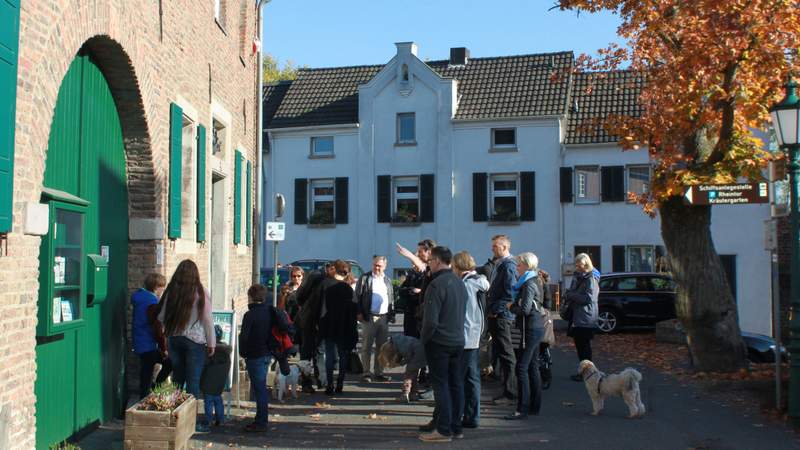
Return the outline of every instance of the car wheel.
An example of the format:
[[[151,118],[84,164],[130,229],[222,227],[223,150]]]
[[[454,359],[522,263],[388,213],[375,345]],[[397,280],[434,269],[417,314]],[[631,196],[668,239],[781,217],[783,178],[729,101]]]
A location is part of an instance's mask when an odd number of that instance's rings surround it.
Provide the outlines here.
[[[611,333],[617,330],[620,324],[620,320],[618,315],[615,311],[608,309],[604,309],[599,312],[598,319],[598,326],[601,332],[606,333]]]

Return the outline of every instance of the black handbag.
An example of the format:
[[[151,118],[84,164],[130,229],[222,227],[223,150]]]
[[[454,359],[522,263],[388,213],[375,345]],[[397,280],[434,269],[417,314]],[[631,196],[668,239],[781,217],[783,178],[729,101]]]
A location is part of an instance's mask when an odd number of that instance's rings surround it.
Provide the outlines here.
[[[356,351],[351,351],[348,356],[347,360],[347,364],[346,373],[355,374],[361,374],[364,372],[364,368],[359,356]]]

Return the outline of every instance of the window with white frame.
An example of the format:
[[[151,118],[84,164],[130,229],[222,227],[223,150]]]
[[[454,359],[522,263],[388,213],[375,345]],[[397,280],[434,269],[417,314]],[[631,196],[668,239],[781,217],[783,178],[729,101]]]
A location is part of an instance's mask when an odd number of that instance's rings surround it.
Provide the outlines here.
[[[196,176],[197,142],[196,138],[197,128],[196,123],[184,114],[182,126],[182,168],[181,187],[182,191],[181,212],[181,238],[194,241],[196,229]]]
[[[519,221],[520,215],[519,174],[494,174],[490,176],[490,191],[489,196],[491,216],[491,221]]]
[[[492,148],[514,148],[517,146],[516,139],[516,128],[493,128],[491,131],[492,142],[491,143]]]
[[[654,271],[655,265],[655,251],[654,246],[626,246],[626,256],[627,270],[631,272],[650,272]]]
[[[311,157],[330,157],[334,156],[334,140],[333,136],[320,136],[316,137],[311,137]]]
[[[309,224],[334,224],[334,204],[335,200],[334,179],[319,179],[310,181]]]
[[[645,194],[648,192],[650,180],[650,167],[647,165],[639,165],[635,166],[628,166],[627,171],[628,171],[627,182],[627,191],[638,195]]]
[[[224,157],[227,137],[227,129],[224,124],[215,118],[212,121],[212,155],[222,158]]]
[[[393,201],[392,222],[415,222],[419,221],[419,177],[395,177],[393,180]]]
[[[396,142],[399,144],[416,144],[415,113],[397,113],[397,138]]]
[[[575,203],[600,203],[600,174],[599,167],[595,166],[575,167]]]

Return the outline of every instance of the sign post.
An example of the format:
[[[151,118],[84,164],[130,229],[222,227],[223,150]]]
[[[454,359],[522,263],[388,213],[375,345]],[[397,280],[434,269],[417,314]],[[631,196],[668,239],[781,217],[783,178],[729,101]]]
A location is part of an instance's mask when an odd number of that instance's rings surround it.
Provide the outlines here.
[[[273,268],[272,299],[272,305],[277,307],[278,264],[278,243],[285,239],[285,222],[277,222],[277,220],[283,216],[285,208],[285,197],[278,192],[275,197],[275,222],[267,222],[266,231],[266,241],[273,241],[273,251],[274,259]]]
[[[769,185],[766,181],[758,183],[746,183],[715,185],[697,185],[688,187],[684,196],[688,203],[695,205],[728,205],[769,203]]]

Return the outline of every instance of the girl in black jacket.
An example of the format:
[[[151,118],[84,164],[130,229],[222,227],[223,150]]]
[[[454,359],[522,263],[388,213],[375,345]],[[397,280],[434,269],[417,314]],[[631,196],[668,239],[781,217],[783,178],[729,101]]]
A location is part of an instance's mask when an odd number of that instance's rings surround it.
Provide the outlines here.
[[[350,264],[338,259],[334,264],[336,282],[325,288],[323,297],[324,301],[319,327],[320,338],[324,340],[326,356],[325,361],[327,379],[326,394],[342,393],[348,356],[356,344],[358,339],[356,315],[356,306],[353,300],[354,291],[345,280],[350,272]],[[339,371],[335,389],[333,383],[333,375],[334,367],[337,361],[338,355]]]

